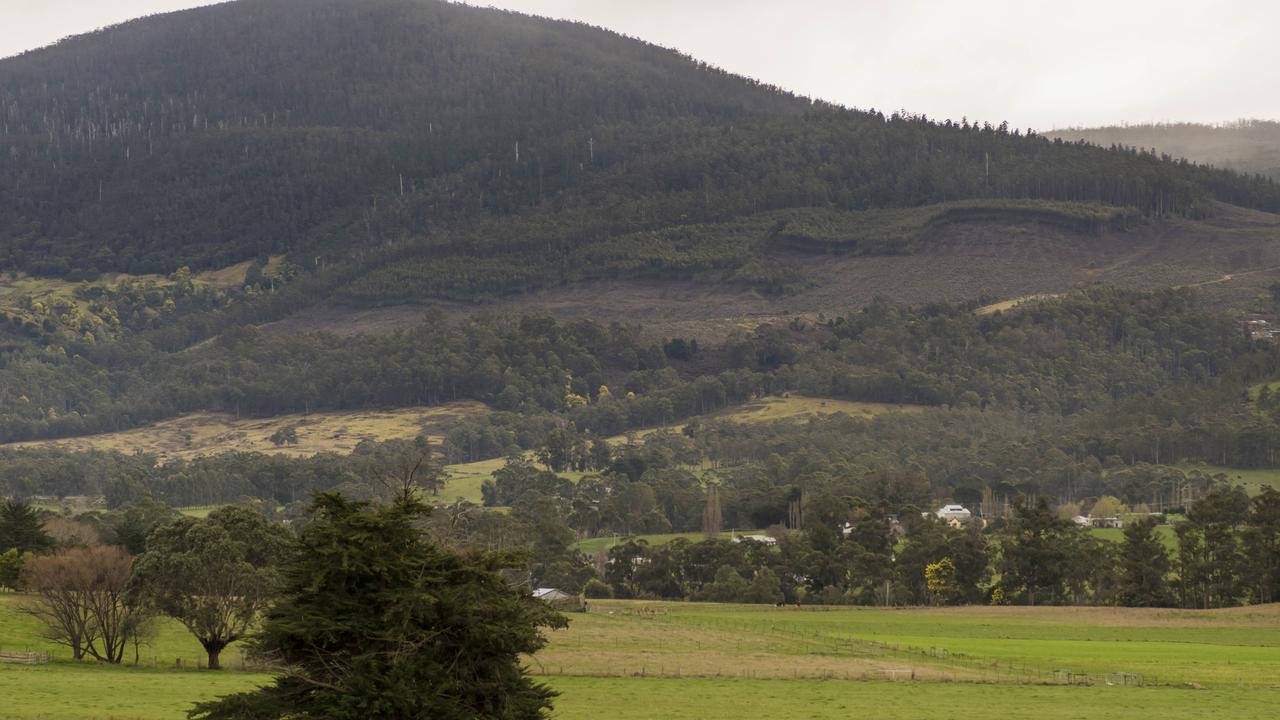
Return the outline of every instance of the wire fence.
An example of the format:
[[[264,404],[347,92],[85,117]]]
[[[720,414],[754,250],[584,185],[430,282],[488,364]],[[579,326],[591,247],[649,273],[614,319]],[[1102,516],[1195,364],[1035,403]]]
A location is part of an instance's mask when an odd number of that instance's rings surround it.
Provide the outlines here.
[[[125,667],[136,667],[152,669],[180,671],[201,671],[207,668],[208,663],[206,655],[162,655],[144,648],[136,654],[131,649],[126,651],[119,665]],[[43,664],[54,662],[82,662],[88,664],[106,664],[86,654],[77,661],[70,648],[61,647],[53,650],[25,648],[0,648],[0,663]],[[255,661],[245,653],[232,650],[223,652],[220,658],[221,669],[249,672],[268,672],[274,669],[271,665]]]

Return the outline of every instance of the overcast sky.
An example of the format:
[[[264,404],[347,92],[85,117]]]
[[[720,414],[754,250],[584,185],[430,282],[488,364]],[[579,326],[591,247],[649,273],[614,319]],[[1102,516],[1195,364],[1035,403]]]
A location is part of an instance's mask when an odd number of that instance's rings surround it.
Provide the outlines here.
[[[966,117],[1039,129],[1124,122],[1179,121],[1217,122],[1242,118],[1280,118],[1280,0],[772,0],[495,0],[483,3],[531,13],[585,21],[677,49],[721,67],[805,94],[857,107],[886,110],[904,108],[938,118]],[[139,15],[210,4],[209,0],[0,0],[0,58]]]

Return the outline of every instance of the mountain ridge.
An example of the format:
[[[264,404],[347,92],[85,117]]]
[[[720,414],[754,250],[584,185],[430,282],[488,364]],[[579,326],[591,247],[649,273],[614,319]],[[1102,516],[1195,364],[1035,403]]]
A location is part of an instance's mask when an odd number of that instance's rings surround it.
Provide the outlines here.
[[[718,70],[662,48],[579,24],[425,0],[260,0],[230,3],[135,21],[0,62],[0,106],[10,163],[0,173],[0,268],[74,279],[105,271],[170,273],[183,264],[204,270],[271,254],[290,253],[301,271],[336,263],[371,268],[403,255],[441,266],[494,266],[490,277],[467,291],[480,298],[520,290],[505,279],[535,265],[582,266],[585,246],[652,230],[808,207],[850,212],[974,199],[1026,199],[1132,206],[1143,216],[1204,216],[1215,200],[1264,209],[1280,209],[1280,191],[1274,184],[1134,152],[1118,152],[1053,141],[1010,128],[859,111],[818,103]],[[573,278],[547,271],[538,283],[574,282]],[[786,285],[785,278],[763,278],[762,289]],[[754,256],[734,262],[770,266],[768,258]]]

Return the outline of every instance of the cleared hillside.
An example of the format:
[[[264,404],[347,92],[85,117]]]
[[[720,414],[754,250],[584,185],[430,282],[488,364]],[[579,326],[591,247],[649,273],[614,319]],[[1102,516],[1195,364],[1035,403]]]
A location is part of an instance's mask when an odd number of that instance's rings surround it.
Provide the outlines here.
[[[382,411],[361,411],[284,415],[267,418],[238,418],[227,414],[202,413],[180,417],[132,430],[59,440],[9,443],[0,448],[55,447],[75,451],[113,451],[154,455],[163,460],[186,459],[229,452],[252,452],[303,457],[325,452],[350,453],[360,442],[408,439],[425,436],[438,442],[446,426],[451,422],[485,413],[485,406],[475,402],[461,402],[435,407],[413,407]],[[279,432],[290,430],[296,434],[296,441],[276,442],[271,439]]]
[[[1085,212],[1106,210],[1115,221],[1079,224],[1069,215],[1051,219],[1025,214],[1014,204],[983,203],[984,213],[973,217],[948,217],[946,205],[913,209],[841,213],[829,211],[781,211],[762,218],[663,231],[670,238],[716,238],[739,254],[728,269],[710,268],[686,278],[600,278],[474,303],[419,296],[377,307],[328,300],[266,325],[267,333],[292,334],[323,331],[341,334],[387,333],[410,328],[437,314],[460,315],[545,312],[557,317],[642,322],[654,337],[686,336],[720,341],[734,332],[750,332],[763,323],[785,323],[799,316],[808,320],[861,307],[880,297],[901,303],[964,302],[988,297],[1001,303],[1027,297],[1056,295],[1098,283],[1145,290],[1193,285],[1211,308],[1250,309],[1280,274],[1280,216],[1219,204],[1211,217],[1195,221],[1175,218],[1134,220],[1113,209],[1084,205]],[[757,256],[789,283],[785,293],[770,294],[740,283],[710,280],[747,272]],[[396,278],[413,277],[417,272],[412,265],[395,269]]]

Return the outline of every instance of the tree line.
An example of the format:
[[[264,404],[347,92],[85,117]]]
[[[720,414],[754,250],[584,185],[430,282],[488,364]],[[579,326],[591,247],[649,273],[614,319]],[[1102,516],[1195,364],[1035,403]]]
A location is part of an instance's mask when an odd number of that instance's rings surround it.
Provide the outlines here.
[[[184,517],[157,518],[136,553],[81,526],[82,535],[49,534],[50,523],[19,502],[0,505],[0,570],[18,568],[0,581],[25,591],[18,608],[37,622],[52,641],[67,647],[74,659],[121,665],[152,640],[160,616],[180,623],[207,651],[207,670],[220,670],[224,649],[252,635],[254,659],[277,676],[272,684],[258,690],[196,705],[188,714],[202,718],[269,718],[298,713],[337,718],[367,717],[369,713],[409,718],[471,717],[544,718],[555,693],[528,678],[519,658],[546,645],[543,630],[565,626],[564,618],[499,573],[513,564],[511,557],[485,552],[462,553],[438,544],[420,528],[430,509],[418,499],[411,475],[381,503],[358,502],[333,494],[318,494],[308,505],[302,521],[292,528],[243,507],[223,507],[200,519]]]

